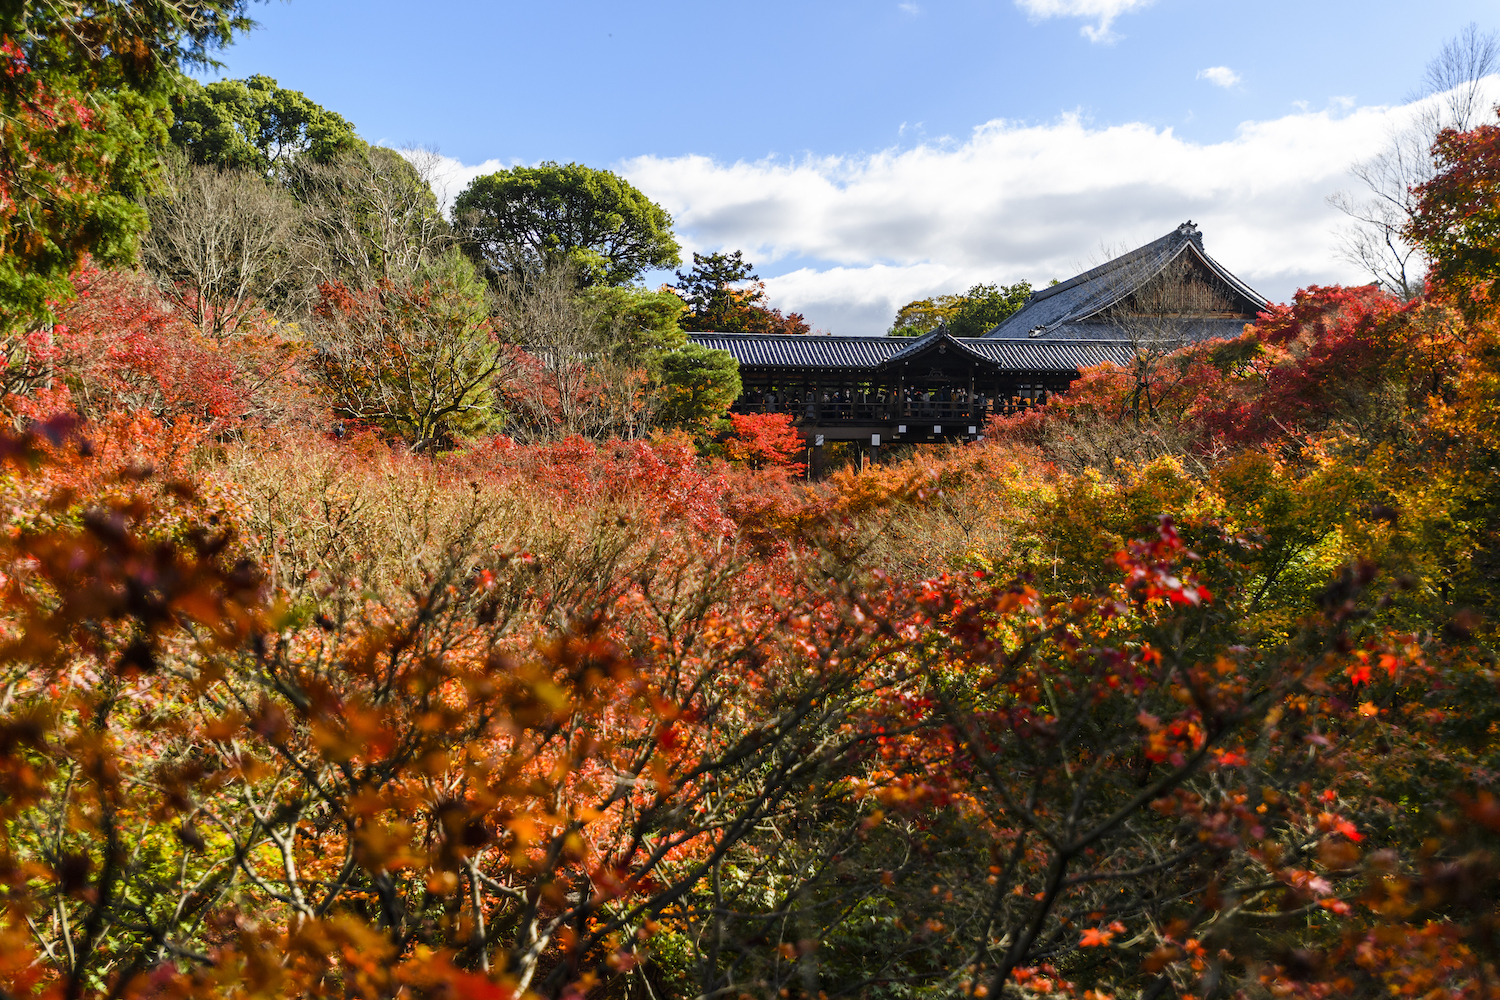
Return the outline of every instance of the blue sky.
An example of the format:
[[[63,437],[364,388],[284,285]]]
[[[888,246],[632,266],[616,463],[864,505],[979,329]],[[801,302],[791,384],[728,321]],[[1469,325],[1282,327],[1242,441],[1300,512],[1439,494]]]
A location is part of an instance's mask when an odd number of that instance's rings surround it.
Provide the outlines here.
[[[1442,43],[1469,21],[1500,28],[1500,2],[1469,0],[1322,2],[1174,0],[928,0],[912,2],[431,2],[420,7],[381,0],[293,0],[256,6],[261,27],[225,53],[226,76],[264,73],[347,116],[369,141],[439,150],[452,188],[482,170],[543,160],[576,161],[621,171],[677,215],[679,235],[691,249],[746,249],[779,302],[834,332],[878,333],[904,297],[962,288],[972,281],[1060,278],[1109,247],[1145,241],[1190,216],[1203,226],[1210,251],[1277,299],[1310,280],[1357,280],[1332,254],[1336,218],[1321,200],[1344,184],[1348,162],[1375,151]]]

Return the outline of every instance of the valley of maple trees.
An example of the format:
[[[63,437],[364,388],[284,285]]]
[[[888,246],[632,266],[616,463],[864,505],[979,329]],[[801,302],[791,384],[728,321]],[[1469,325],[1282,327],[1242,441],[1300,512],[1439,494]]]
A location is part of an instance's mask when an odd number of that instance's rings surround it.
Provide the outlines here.
[[[380,425],[333,418],[326,359],[268,311],[251,309],[227,336],[207,335],[137,272],[73,253],[55,320],[6,339],[0,576],[0,987],[6,1000],[249,998],[1167,998],[1500,997],[1500,478],[1499,127],[1443,135],[1412,233],[1435,262],[1424,294],[1405,302],[1374,287],[1309,287],[1231,340],[1200,343],[1131,369],[1094,368],[1045,406],[990,422],[983,440],[807,481],[801,441],[786,415],[734,415],[706,430],[525,440],[488,432],[423,450]],[[590,378],[547,380],[534,358],[512,348],[484,360],[554,426],[610,390]],[[323,286],[323,309],[378,325],[384,299],[420,313],[427,300]],[[4,173],[2,238],[15,259],[20,192],[28,177]],[[31,110],[88,129],[81,107],[27,85]]]

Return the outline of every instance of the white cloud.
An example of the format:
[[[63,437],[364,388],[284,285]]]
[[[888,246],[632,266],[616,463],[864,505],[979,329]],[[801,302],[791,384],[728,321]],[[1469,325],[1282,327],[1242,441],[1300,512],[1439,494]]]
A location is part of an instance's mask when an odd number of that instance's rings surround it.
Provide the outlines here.
[[[1096,129],[1074,114],[1040,126],[995,120],[977,129],[967,142],[871,154],[725,164],[703,156],[639,157],[618,167],[630,180],[672,212],[684,240],[697,250],[742,249],[771,276],[778,261],[788,272],[767,279],[775,305],[805,312],[814,325],[839,333],[880,334],[902,302],[936,292],[961,290],[976,281],[1028,279],[1037,284],[1076,273],[1102,241],[1139,245],[1192,218],[1202,227],[1209,251],[1266,294],[1279,299],[1310,282],[1360,279],[1333,257],[1333,234],[1343,218],[1325,204],[1326,196],[1347,184],[1350,163],[1381,148],[1391,128],[1412,109],[1374,107],[1349,112],[1311,111],[1243,125],[1232,138],[1216,143],[1194,143],[1165,128],[1136,123]]]
[[[1215,66],[1198,71],[1197,78],[1201,80],[1206,80],[1215,85],[1226,89],[1231,88],[1241,81],[1241,76],[1227,66]]]
[[[995,120],[976,129],[966,142],[934,142],[871,154],[725,163],[704,156],[638,157],[613,167],[672,213],[685,252],[742,249],[766,278],[773,305],[805,313],[814,327],[839,334],[881,334],[904,302],[935,293],[960,291],[979,281],[1046,283],[1086,268],[1101,244],[1139,246],[1191,218],[1201,226],[1209,252],[1267,296],[1280,301],[1307,283],[1367,280],[1335,257],[1335,234],[1345,219],[1325,203],[1328,194],[1350,185],[1350,163],[1375,153],[1417,106],[1341,109],[1336,105],[1324,111],[1301,110],[1270,121],[1246,123],[1224,142],[1198,143],[1141,122],[1095,128],[1074,114],[1040,125]],[[472,177],[504,166],[495,160],[474,168],[450,160],[445,175],[454,194]]]
[[[921,13],[922,9],[918,4],[910,2],[902,2],[897,5],[899,10],[912,15],[917,15]]]
[[[1112,31],[1112,22],[1122,14],[1150,6],[1155,0],[1015,0],[1015,4],[1035,19],[1044,19],[1058,17],[1079,17],[1093,19],[1097,18],[1097,23],[1083,26],[1079,31],[1093,42],[1112,42],[1118,38]]]
[[[475,178],[511,167],[519,161],[503,162],[497,159],[490,159],[476,165],[466,165],[454,158],[427,149],[400,149],[401,154],[413,163],[428,180],[438,198],[441,209],[446,214],[451,210],[454,200]]]

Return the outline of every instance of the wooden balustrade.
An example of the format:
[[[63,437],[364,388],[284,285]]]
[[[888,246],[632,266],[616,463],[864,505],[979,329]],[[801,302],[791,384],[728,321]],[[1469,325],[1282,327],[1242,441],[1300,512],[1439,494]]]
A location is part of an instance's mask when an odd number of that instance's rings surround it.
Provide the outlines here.
[[[1025,397],[1012,397],[1005,399],[987,401],[981,406],[962,401],[906,401],[901,406],[888,401],[833,400],[814,402],[780,401],[774,404],[765,401],[739,400],[730,409],[736,413],[788,413],[795,421],[822,424],[853,423],[881,423],[903,421],[938,424],[971,421],[977,423],[991,416],[1014,416],[1041,404]]]

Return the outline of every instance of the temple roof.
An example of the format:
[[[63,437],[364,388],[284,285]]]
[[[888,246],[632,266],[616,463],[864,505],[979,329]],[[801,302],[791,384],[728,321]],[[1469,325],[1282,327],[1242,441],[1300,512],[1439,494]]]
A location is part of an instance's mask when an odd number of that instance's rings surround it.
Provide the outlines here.
[[[1165,236],[1060,283],[1034,292],[1022,308],[984,335],[988,338],[1018,340],[1053,339],[1126,340],[1127,332],[1103,314],[1162,273],[1174,261],[1184,256],[1193,258],[1226,284],[1246,318],[1188,320],[1181,329],[1186,340],[1239,336],[1247,319],[1266,307],[1269,302],[1206,253],[1201,232],[1192,222],[1186,222]]]
[[[981,364],[1019,372],[1069,372],[1107,362],[1126,364],[1134,354],[1131,346],[1119,341],[1008,341],[979,338],[954,338],[942,327],[918,338],[692,333],[692,342],[732,354],[742,367],[793,371],[811,369],[869,372],[888,371],[933,352],[952,351],[956,357],[965,357]]]
[[[692,342],[731,353],[744,368],[861,373],[893,372],[920,359],[960,361],[1015,373],[1065,373],[1105,363],[1126,364],[1133,358],[1142,336],[1139,321],[1112,309],[1165,271],[1176,260],[1187,258],[1205,273],[1221,281],[1224,310],[1213,316],[1190,316],[1162,320],[1165,334],[1174,342],[1238,337],[1247,321],[1267,306],[1269,302],[1204,252],[1201,232],[1189,221],[1159,239],[1058,284],[1034,292],[1020,310],[979,338],[956,338],[943,325],[917,338],[810,335],[773,335],[711,332],[690,334]]]

